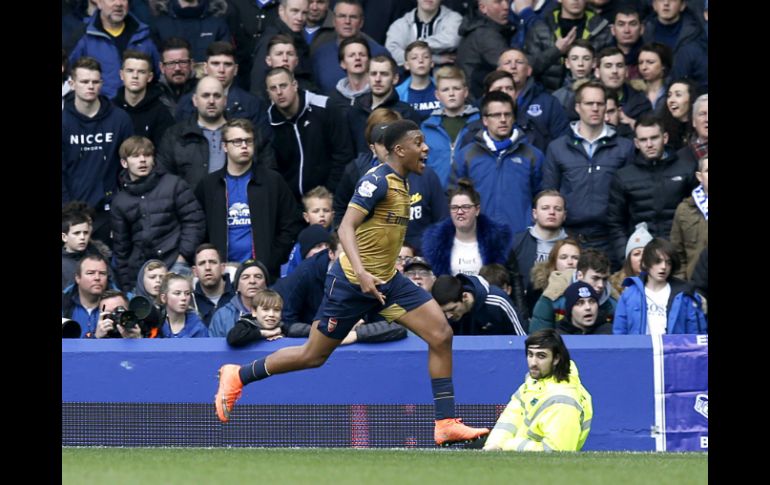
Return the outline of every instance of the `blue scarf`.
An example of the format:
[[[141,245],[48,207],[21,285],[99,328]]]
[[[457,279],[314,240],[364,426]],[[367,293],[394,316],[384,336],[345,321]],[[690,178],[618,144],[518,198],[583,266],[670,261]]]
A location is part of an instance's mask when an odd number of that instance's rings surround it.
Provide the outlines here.
[[[488,130],[485,129],[483,133],[483,137],[487,147],[490,151],[495,152],[501,152],[512,146],[513,142],[510,136],[506,139],[499,141],[495,140],[489,135]]]
[[[701,184],[692,191],[692,195],[694,202],[705,218],[708,222],[708,196],[704,190]]]

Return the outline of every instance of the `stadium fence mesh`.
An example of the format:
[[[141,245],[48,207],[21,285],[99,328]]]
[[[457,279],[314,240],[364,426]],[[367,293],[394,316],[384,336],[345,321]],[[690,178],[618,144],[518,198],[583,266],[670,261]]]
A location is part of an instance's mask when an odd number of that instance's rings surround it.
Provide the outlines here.
[[[118,447],[333,447],[356,448],[435,448],[433,440],[433,404],[394,404],[382,405],[362,404],[340,405],[237,405],[227,424],[220,423],[215,414],[213,404],[191,403],[95,403],[70,402],[62,404],[62,445],[84,447],[95,446]],[[457,413],[468,425],[492,427],[505,406],[499,405],[457,404]]]

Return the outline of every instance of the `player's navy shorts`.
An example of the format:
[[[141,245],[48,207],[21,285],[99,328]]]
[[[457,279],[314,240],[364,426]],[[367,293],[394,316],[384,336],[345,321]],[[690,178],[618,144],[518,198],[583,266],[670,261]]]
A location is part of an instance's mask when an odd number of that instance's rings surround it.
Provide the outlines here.
[[[343,340],[358,320],[366,315],[377,313],[390,323],[408,312],[421,306],[432,298],[430,294],[398,272],[389,282],[377,286],[378,290],[385,296],[385,306],[373,295],[367,294],[362,291],[360,285],[352,284],[345,275],[338,261],[333,264],[326,277],[324,298],[321,304],[319,330],[328,337]]]

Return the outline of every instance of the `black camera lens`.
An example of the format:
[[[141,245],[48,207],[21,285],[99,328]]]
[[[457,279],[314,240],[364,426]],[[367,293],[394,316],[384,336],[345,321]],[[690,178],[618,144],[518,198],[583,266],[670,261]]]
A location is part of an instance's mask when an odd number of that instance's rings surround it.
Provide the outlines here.
[[[116,324],[128,329],[133,328],[138,322],[138,320],[133,312],[126,309],[125,307],[120,306],[116,308],[110,313],[109,318]]]

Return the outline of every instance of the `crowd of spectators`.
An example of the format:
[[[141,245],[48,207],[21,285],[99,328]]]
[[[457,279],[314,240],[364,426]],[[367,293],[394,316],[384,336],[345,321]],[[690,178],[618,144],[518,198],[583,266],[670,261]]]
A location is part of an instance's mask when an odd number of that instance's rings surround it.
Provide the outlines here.
[[[527,334],[547,327],[566,334],[630,334],[707,333],[708,159],[708,0],[399,0],[62,0],[62,317],[78,321],[82,338],[225,337],[233,347],[284,337],[306,337],[319,314],[325,274],[343,250],[335,233],[360,176],[384,161],[383,129],[400,118],[419,123],[430,149],[424,175],[409,174],[410,220],[397,269],[436,298],[456,335]],[[342,343],[379,342],[407,338],[408,332],[375,314],[361,320]],[[153,324],[125,326],[120,314],[136,297],[151,301]]]

